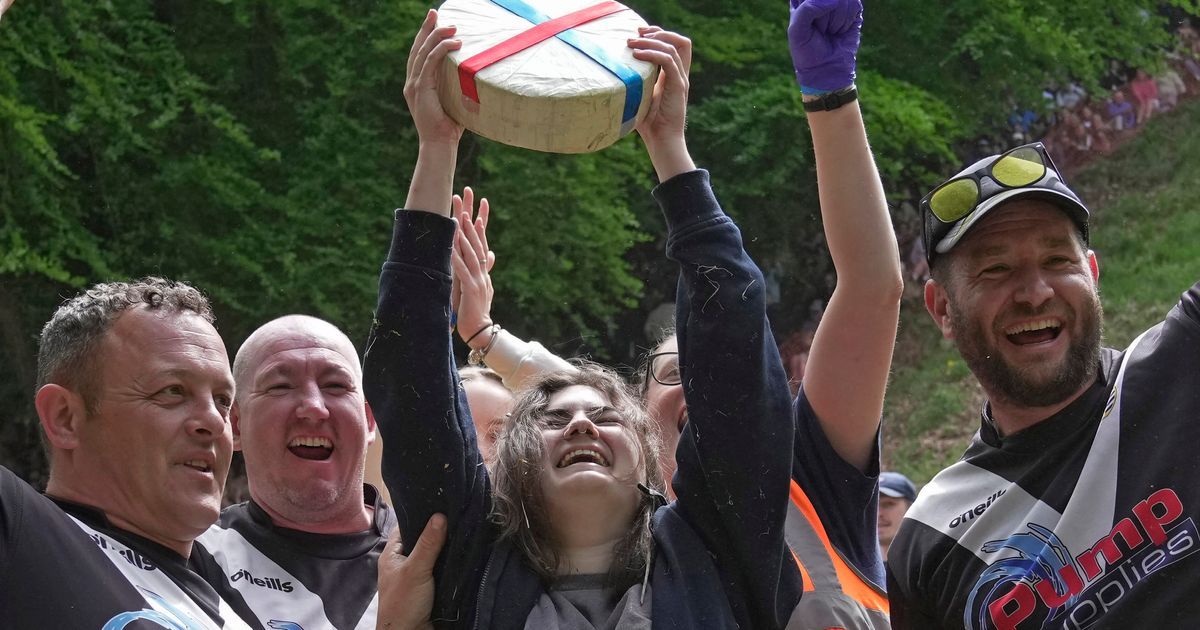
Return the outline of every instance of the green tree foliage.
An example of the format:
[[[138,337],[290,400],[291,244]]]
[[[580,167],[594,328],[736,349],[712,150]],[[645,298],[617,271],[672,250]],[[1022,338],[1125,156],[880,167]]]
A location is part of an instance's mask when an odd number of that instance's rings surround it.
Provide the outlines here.
[[[155,273],[190,280],[209,291],[231,350],[262,321],[291,311],[320,315],[362,340],[373,308],[377,272],[390,235],[391,210],[403,202],[417,142],[400,94],[411,38],[429,5],[414,1],[218,0],[19,0],[0,24],[0,337],[6,359],[0,371],[0,460],[30,475],[41,466],[31,402],[36,332],[60,299],[95,281]],[[1114,60],[1151,65],[1169,40],[1156,3],[1145,0],[1080,0],[1069,4],[1022,0],[932,2],[868,2],[860,81],[865,116],[887,188],[899,203],[958,165],[954,147],[997,126],[1015,105],[1040,102],[1043,86],[1071,78],[1096,86]],[[674,273],[662,260],[663,228],[651,198],[652,171],[636,136],[599,153],[579,156],[543,155],[467,137],[460,155],[459,184],[471,184],[494,203],[493,242],[498,252],[496,318],[513,331],[574,351],[625,364],[649,341],[642,334],[643,313],[674,296]],[[690,35],[696,43],[689,138],[698,162],[711,170],[722,201],[743,227],[751,251],[782,289],[775,326],[788,331],[808,317],[805,305],[827,293],[832,276],[821,235],[810,145],[786,47],[787,1],[637,0],[629,3],[649,20]],[[1196,14],[1195,0],[1175,0],[1174,5]]]
[[[1175,44],[1164,9],[1170,6],[1176,16],[1200,11],[1195,0],[1156,2],[1138,0],[1047,2],[1040,0],[1018,0],[923,2],[916,0],[896,0],[871,4],[861,57],[862,63],[886,76],[906,81],[934,94],[951,108],[970,133],[989,121],[1003,120],[1015,107],[1039,105],[1043,88],[1076,80],[1095,92],[1110,74],[1118,71],[1113,61],[1132,67],[1153,67],[1160,61],[1163,49]]]

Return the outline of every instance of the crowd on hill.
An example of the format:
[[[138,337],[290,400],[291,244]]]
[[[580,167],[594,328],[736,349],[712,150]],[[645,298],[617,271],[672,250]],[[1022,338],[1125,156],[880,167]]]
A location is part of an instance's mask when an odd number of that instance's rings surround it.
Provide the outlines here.
[[[1042,140],[1050,150],[1059,166],[1066,172],[1073,172],[1099,156],[1106,155],[1135,135],[1151,118],[1171,111],[1182,101],[1200,96],[1200,35],[1188,20],[1176,28],[1177,47],[1166,55],[1166,62],[1158,69],[1134,68],[1113,60],[1109,78],[1101,89],[1107,89],[1107,95],[1091,94],[1077,82],[1048,88],[1043,92],[1044,102],[1041,111],[1026,107],[1016,111],[1008,119],[1008,134],[980,139],[978,152],[981,156],[993,153],[1000,146]]]

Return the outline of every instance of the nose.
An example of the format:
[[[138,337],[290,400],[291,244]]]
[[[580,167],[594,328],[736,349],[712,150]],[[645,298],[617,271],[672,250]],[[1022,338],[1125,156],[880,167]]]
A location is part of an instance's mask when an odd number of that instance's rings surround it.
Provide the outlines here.
[[[322,393],[316,383],[310,383],[299,389],[300,400],[297,403],[297,408],[296,412],[298,417],[303,419],[322,420],[328,417],[329,413],[324,401]]]
[[[229,426],[227,411],[210,396],[208,397],[198,397],[195,410],[188,422],[187,427],[189,432],[196,436],[208,438],[221,435],[226,432]]]
[[[1054,296],[1054,290],[1047,280],[1042,270],[1038,266],[1033,266],[1017,276],[1018,286],[1014,295],[1016,301],[1034,308],[1040,307]]]
[[[564,436],[569,437],[578,434],[588,435],[599,438],[599,431],[595,424],[585,414],[582,410],[575,413],[571,420],[564,429]]]

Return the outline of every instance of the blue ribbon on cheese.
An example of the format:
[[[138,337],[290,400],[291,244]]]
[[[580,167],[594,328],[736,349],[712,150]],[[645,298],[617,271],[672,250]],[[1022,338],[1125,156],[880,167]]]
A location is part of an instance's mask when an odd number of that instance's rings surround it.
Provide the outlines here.
[[[577,50],[618,78],[625,86],[625,99],[622,117],[621,134],[630,132],[642,98],[642,78],[634,69],[611,58],[599,47],[571,29],[559,33],[554,36]],[[495,4],[536,25],[553,19],[521,0],[490,0]]]

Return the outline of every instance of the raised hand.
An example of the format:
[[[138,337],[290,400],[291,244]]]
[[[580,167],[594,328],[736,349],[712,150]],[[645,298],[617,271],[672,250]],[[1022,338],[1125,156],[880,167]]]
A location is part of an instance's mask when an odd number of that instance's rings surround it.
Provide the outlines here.
[[[788,31],[789,45],[798,83],[807,92],[829,92],[850,86],[855,80],[856,56],[861,37],[862,15],[862,0],[790,0],[791,14]]]
[[[403,93],[422,143],[435,142],[457,145],[463,134],[463,127],[447,115],[441,105],[438,95],[438,85],[441,80],[446,57],[448,53],[461,47],[461,41],[453,38],[456,32],[456,26],[437,26],[437,11],[430,9],[414,40],[407,62],[407,72]]]
[[[653,63],[660,67],[660,73],[653,90],[649,111],[636,128],[645,143],[660,180],[664,180],[678,173],[695,169],[687,150],[684,136],[689,86],[689,76],[692,53],[692,42],[687,37],[653,26],[639,28],[639,37],[630,39],[628,43],[635,58]]]
[[[491,209],[486,199],[480,199],[476,216],[472,219],[472,214],[475,210],[473,189],[466,187],[461,197],[455,194],[452,204],[452,213],[458,224],[451,261],[458,291],[451,290],[457,314],[457,327],[461,338],[465,341],[491,324],[490,311],[494,291],[489,273],[495,262],[495,254],[489,249],[486,232]],[[476,336],[472,343],[485,344],[491,337],[485,334]]]
[[[437,10],[430,10],[416,35],[408,58],[404,95],[419,136],[418,156],[404,208],[450,216],[451,210],[447,201],[451,198],[458,147],[464,128],[447,115],[441,105],[438,95],[438,85],[443,75],[443,66],[448,53],[461,47],[461,41],[452,38],[456,30],[453,26],[437,26]]]

